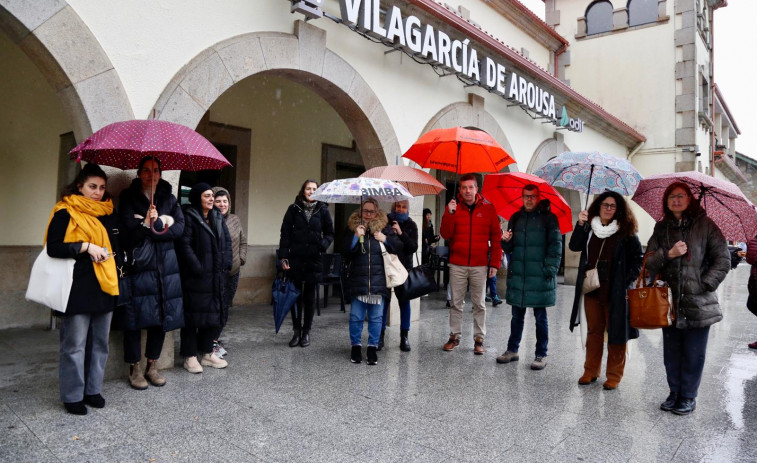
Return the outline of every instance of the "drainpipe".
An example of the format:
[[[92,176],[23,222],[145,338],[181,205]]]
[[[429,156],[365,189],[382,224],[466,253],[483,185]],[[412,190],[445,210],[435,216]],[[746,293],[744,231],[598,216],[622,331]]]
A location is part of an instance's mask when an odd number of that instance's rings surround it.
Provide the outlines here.
[[[559,63],[559,56],[565,52],[567,50],[568,44],[564,44],[555,52],[554,59],[555,66],[554,71],[554,77],[555,77],[559,79],[558,75]]]
[[[632,159],[637,153],[645,143],[645,141],[641,141],[635,146],[631,152],[627,157],[628,162],[629,161],[630,163]]]

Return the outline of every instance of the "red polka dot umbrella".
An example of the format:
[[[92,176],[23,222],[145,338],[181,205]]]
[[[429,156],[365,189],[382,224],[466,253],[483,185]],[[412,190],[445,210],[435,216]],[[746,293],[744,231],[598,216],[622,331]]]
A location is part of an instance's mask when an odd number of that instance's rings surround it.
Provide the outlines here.
[[[111,124],[99,130],[70,151],[70,157],[78,162],[83,161],[124,169],[136,169],[140,160],[144,157],[151,155],[159,159],[163,170],[184,170],[188,171],[217,170],[231,165],[215,147],[205,138],[189,127],[171,122],[155,120],[130,120]]]

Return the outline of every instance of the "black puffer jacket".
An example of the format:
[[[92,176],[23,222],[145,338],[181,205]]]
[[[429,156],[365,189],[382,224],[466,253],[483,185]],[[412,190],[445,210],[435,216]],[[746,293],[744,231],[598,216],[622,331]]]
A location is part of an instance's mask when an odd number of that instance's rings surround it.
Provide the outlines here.
[[[154,225],[156,230],[161,231],[168,225],[168,231],[161,235],[143,226],[143,221],[149,207],[149,200],[142,191],[141,179],[133,179],[131,186],[121,193],[119,201],[119,217],[123,225],[122,242],[129,256],[134,248],[141,245],[147,240],[153,244],[154,257],[150,263],[140,268],[127,265],[129,277],[132,281],[133,303],[114,315],[113,327],[132,330],[162,325],[164,331],[170,331],[184,326],[181,281],[175,243],[184,235],[184,216],[172,191],[171,184],[161,179],[158,183],[153,200],[159,216]]]
[[[672,218],[665,218],[655,225],[654,232],[647,245],[647,253],[652,253],[647,260],[647,270],[658,275],[671,286],[676,310],[676,327],[680,329],[696,328],[709,326],[721,320],[722,314],[715,291],[726,276],[730,268],[730,257],[724,236],[715,223],[705,215],[704,211],[700,211],[692,217],[685,217],[679,222]],[[686,255],[672,259],[668,259],[668,252],[678,240],[686,242],[688,251]]]
[[[201,212],[191,205],[185,205],[183,209],[186,223],[183,236],[179,243],[178,248],[184,298],[184,317],[186,326],[195,328],[220,327],[225,325],[228,315],[223,303],[223,288],[232,263],[231,239],[226,224],[220,211],[214,208],[208,212],[208,224],[203,218]]]
[[[403,234],[398,236],[403,245],[403,250],[399,257],[405,268],[409,270],[414,267],[413,256],[418,249],[418,229],[416,224],[412,219],[408,218],[402,222],[398,222]],[[389,224],[390,226],[396,220],[396,216],[393,212],[388,215]]]
[[[344,235],[345,239],[342,249],[342,253],[349,269],[347,283],[350,299],[360,295],[377,294],[389,297],[390,289],[386,287],[386,278],[384,271],[383,259],[380,244],[373,236],[373,231],[380,230],[386,235],[385,247],[388,253],[402,255],[403,251],[402,242],[388,223],[387,215],[379,209],[377,217],[365,224],[367,229],[363,245],[357,243],[352,247],[355,230],[361,221],[357,210],[349,217],[347,230]]]
[[[289,275],[294,280],[312,283],[320,281],[322,276],[322,255],[330,245],[334,238],[333,222],[327,204],[323,202],[316,202],[310,220],[306,219],[304,203],[296,200],[286,211],[281,228],[279,248],[279,259],[288,259],[290,267]]]

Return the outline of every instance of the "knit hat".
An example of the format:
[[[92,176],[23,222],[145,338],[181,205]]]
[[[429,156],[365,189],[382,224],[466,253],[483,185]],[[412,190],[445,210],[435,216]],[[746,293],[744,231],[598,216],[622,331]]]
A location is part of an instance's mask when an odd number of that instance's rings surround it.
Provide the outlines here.
[[[201,196],[204,192],[212,189],[210,185],[206,183],[198,183],[191,188],[189,195],[189,202],[195,207],[201,209]]]

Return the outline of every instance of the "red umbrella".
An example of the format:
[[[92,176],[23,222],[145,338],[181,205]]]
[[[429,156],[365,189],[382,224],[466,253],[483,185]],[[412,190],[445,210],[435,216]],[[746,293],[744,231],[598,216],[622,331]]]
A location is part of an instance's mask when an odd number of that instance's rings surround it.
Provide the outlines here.
[[[530,174],[518,172],[491,174],[485,176],[481,192],[482,196],[495,206],[498,214],[508,220],[516,212],[523,207],[522,192],[523,187],[532,183],[538,187],[541,198],[550,200],[550,209],[557,217],[560,230],[563,234],[573,231],[573,222],[571,209],[565,200],[554,187],[539,177]]]
[[[428,195],[436,195],[446,188],[435,178],[424,171],[412,167],[404,166],[379,166],[366,171],[359,177],[366,177],[391,180],[404,186],[413,196]]]
[[[70,157],[78,162],[83,161],[124,169],[136,169],[141,159],[146,156],[152,155],[159,159],[163,170],[186,170],[190,171],[209,170],[217,170],[231,165],[215,147],[205,138],[187,126],[159,120],[130,120],[111,124],[99,130],[70,151]]]
[[[450,171],[459,174],[474,172],[498,172],[508,165],[516,162],[486,131],[474,128],[453,127],[453,128],[432,130],[422,135],[403,156],[415,162],[422,167]]]

